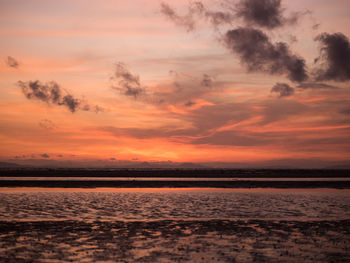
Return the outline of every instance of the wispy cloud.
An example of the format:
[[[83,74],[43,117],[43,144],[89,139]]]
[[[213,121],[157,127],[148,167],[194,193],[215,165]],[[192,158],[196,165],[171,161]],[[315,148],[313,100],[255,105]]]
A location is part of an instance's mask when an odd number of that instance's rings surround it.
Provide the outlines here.
[[[14,58],[12,56],[8,56],[5,60],[5,62],[7,65],[8,66],[14,68],[16,68],[16,70],[19,66],[20,65],[18,61]]]
[[[133,74],[127,69],[125,64],[121,62],[119,62],[115,64],[115,68],[112,80],[116,82],[117,83],[112,85],[112,89],[120,91],[123,94],[127,96],[131,96],[135,98],[135,99],[141,95],[145,93],[145,88],[141,86],[139,76]]]
[[[57,127],[51,120],[47,119],[44,119],[39,122],[39,126],[44,129],[51,130],[57,128]]]
[[[182,16],[178,14],[177,13],[171,6],[166,3],[162,2],[160,6],[161,8],[160,10],[162,14],[168,18],[169,20],[173,21],[176,25],[184,27],[188,30],[186,31],[193,31],[195,27],[195,21],[193,17],[193,12],[194,10],[189,9],[188,13],[187,14]]]

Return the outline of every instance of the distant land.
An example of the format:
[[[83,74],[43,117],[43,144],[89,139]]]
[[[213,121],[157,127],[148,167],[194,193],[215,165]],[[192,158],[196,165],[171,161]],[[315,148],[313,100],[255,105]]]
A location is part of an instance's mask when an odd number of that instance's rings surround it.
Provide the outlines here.
[[[228,162],[200,162],[196,163],[192,162],[153,161],[149,162],[143,161],[115,160],[89,160],[75,161],[67,160],[45,159],[11,159],[9,160],[0,162],[0,169],[3,168],[84,168],[107,169],[111,168],[120,169],[196,169],[350,169],[350,161],[335,162],[317,159],[284,159],[250,163]]]

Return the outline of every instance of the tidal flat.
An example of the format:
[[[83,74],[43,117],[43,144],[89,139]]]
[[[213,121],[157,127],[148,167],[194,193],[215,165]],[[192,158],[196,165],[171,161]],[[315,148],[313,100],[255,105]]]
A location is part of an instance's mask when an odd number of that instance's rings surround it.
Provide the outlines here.
[[[0,222],[0,261],[5,262],[350,262],[350,220],[321,221],[249,220],[192,220],[188,221],[174,220],[161,220],[159,221],[120,221],[112,222],[56,221]]]
[[[168,188],[116,189],[76,189],[28,188],[1,188],[0,193],[0,262],[7,262],[350,262],[350,191],[333,189],[209,189],[205,188],[181,189]]]

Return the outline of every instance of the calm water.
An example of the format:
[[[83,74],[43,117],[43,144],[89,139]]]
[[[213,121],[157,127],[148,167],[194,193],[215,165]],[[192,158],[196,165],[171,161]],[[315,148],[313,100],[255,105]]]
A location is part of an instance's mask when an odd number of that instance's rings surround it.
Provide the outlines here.
[[[206,178],[186,177],[182,178],[178,177],[0,177],[0,181],[7,180],[24,181],[29,180],[42,181],[40,180],[51,181],[112,181],[210,181],[271,181],[299,181],[303,182],[322,181],[350,181],[350,177],[330,177],[326,178],[322,177],[318,178],[242,178]]]
[[[350,219],[350,190],[317,189],[311,190],[286,189],[282,190],[270,189],[243,189],[239,190],[207,189],[104,189],[89,190],[75,189],[48,189],[42,188],[35,191],[16,189],[0,190],[0,220],[83,220],[87,221],[100,220],[145,220],[182,219],[186,220],[199,219],[293,219],[301,220],[320,219]]]

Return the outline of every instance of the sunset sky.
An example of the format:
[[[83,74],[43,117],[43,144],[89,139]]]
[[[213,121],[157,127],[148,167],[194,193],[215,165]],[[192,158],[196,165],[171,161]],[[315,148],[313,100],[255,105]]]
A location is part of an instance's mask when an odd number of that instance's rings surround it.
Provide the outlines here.
[[[0,0],[0,90],[0,162],[34,163],[38,160],[117,163],[122,161],[139,162],[186,162],[203,163],[218,162],[255,164],[267,162],[276,165],[285,160],[323,165],[350,163],[350,5],[348,0],[217,0],[197,2],[193,1],[122,0],[60,0]]]

